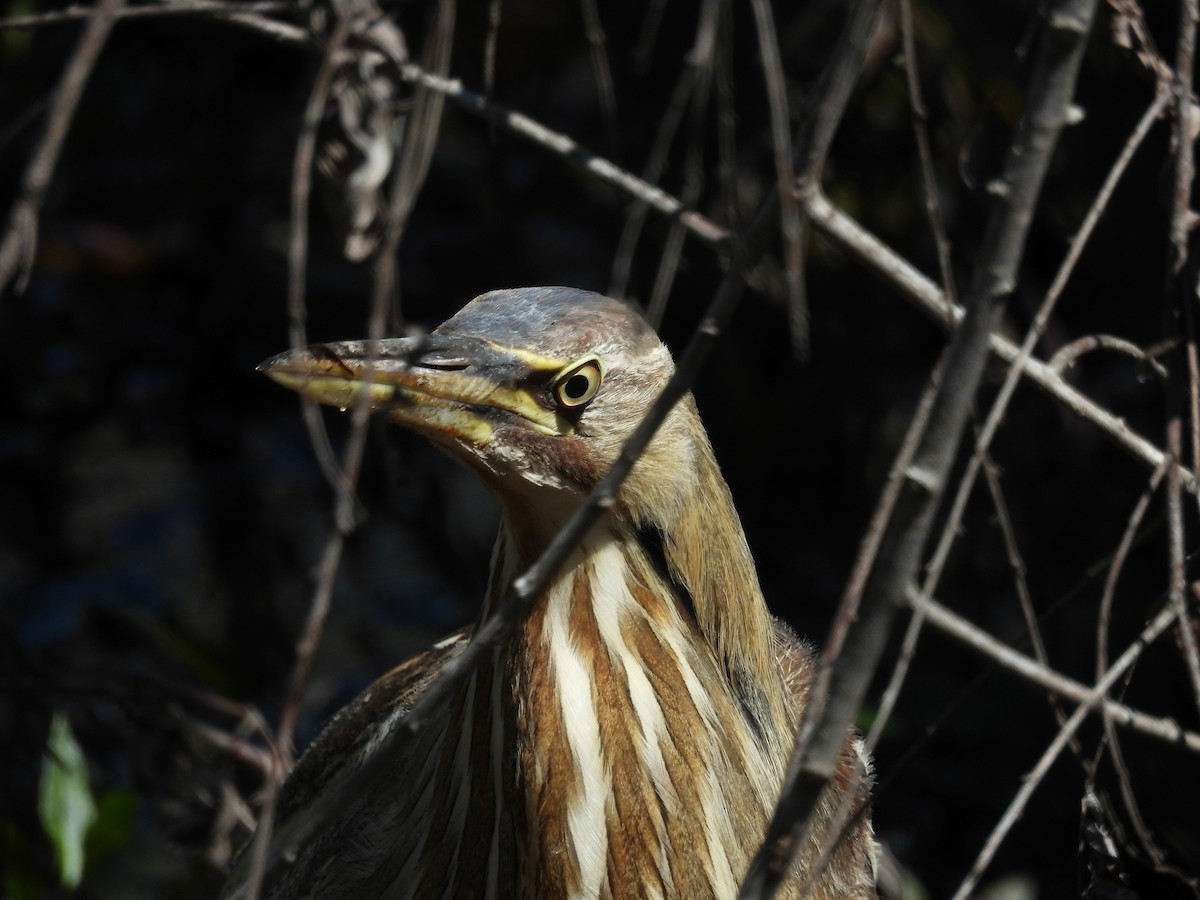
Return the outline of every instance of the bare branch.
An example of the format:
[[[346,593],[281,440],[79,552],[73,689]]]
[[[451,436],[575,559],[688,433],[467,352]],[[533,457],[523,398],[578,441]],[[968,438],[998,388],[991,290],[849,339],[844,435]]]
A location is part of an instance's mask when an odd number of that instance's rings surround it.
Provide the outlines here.
[[[961,307],[948,305],[944,295],[936,285],[868,231],[836,207],[822,194],[810,198],[807,209],[814,222],[820,225],[827,235],[846,248],[897,287],[923,310],[948,327],[954,326],[962,317]],[[1164,458],[1163,451],[1131,430],[1124,421],[1078,392],[1045,364],[1029,357],[1024,363],[1024,373],[1029,380],[1079,417],[1097,426],[1120,446],[1150,469],[1156,468]],[[993,334],[990,339],[990,351],[1002,360],[1011,363],[1021,355],[1019,348],[1002,335]],[[1200,487],[1191,472],[1183,470],[1180,477],[1185,488],[1192,494],[1200,493]]]
[[[964,900],[971,895],[980,877],[994,856],[1004,838],[1021,815],[1029,799],[1053,763],[1091,711],[1097,706],[1104,703],[1108,692],[1140,656],[1144,649],[1165,631],[1171,624],[1174,614],[1165,608],[1143,631],[1136,641],[1127,649],[1106,674],[1087,694],[1069,720],[1063,725],[1034,768],[1022,781],[1019,790],[992,832],[971,869],[951,900]]]
[[[558,154],[605,182],[617,187],[668,217],[679,221],[698,238],[721,252],[728,252],[730,236],[727,230],[713,223],[701,214],[687,208],[672,196],[584,148],[567,136],[549,128],[521,113],[490,102],[483,96],[466,90],[458,80],[445,78],[429,73],[412,63],[406,63],[401,70],[405,80],[418,84],[445,95],[461,107],[511,132],[534,142]]]
[[[914,608],[922,610],[929,624],[948,634],[958,641],[982,653],[1027,680],[1074,702],[1083,702],[1090,695],[1088,687],[1040,664],[1035,660],[1013,649],[1005,643],[993,637],[941,604],[923,594],[919,594]],[[1200,734],[1184,730],[1171,719],[1152,716],[1115,701],[1104,700],[1104,711],[1118,724],[1200,754]]]
[[[1134,51],[1155,82],[1157,94],[1169,93],[1174,77],[1171,67],[1160,54],[1156,48],[1142,10],[1137,0],[1106,0],[1112,9],[1111,28],[1114,44]]]
[[[308,345],[306,330],[305,280],[308,251],[308,224],[313,165],[318,128],[328,99],[337,57],[344,47],[350,31],[351,20],[343,17],[337,24],[317,72],[303,116],[295,150],[292,178],[292,202],[288,256],[288,333],[292,348],[299,349]],[[332,488],[337,490],[344,477],[331,446],[323,420],[315,402],[301,394],[300,401],[302,417],[321,471]]]
[[[780,228],[784,246],[785,274],[793,347],[799,359],[809,355],[808,317],[802,279],[804,229],[801,218],[801,210],[790,188],[795,182],[791,136],[789,132],[789,108],[785,78],[779,52],[777,32],[768,0],[751,0],[758,41],[759,53],[767,94],[778,191],[780,199]]]
[[[1192,101],[1192,87],[1194,78],[1196,30],[1200,12],[1199,0],[1181,0],[1179,13],[1173,92],[1175,107],[1173,135],[1174,151],[1174,190],[1170,221],[1170,245],[1165,297],[1168,329],[1184,350],[1194,343],[1194,335],[1185,334],[1186,325],[1193,316],[1184,312],[1196,303],[1196,268],[1188,254],[1189,235],[1198,220],[1190,204],[1195,174],[1196,108]],[[1184,527],[1180,470],[1178,465],[1172,465],[1167,472],[1167,507],[1169,604],[1177,618],[1182,653],[1196,708],[1200,711],[1200,652],[1186,596],[1184,564]],[[1186,355],[1177,349],[1178,364],[1172,366],[1168,392],[1169,413],[1166,428],[1166,452],[1175,464],[1182,460]]]
[[[937,181],[934,170],[927,126],[927,113],[921,90],[917,63],[911,0],[899,0],[899,17],[903,48],[903,56],[915,144],[917,148],[925,209],[935,242],[943,291],[951,304],[957,302],[949,240],[945,232],[938,196]]]
[[[604,122],[609,152],[615,154],[618,146],[619,134],[615,89],[606,51],[606,36],[601,22],[596,0],[579,0],[584,23],[584,34],[589,46],[589,56],[601,111]]]
[[[1112,351],[1131,357],[1141,363],[1161,381],[1165,383],[1168,377],[1167,369],[1150,354],[1130,341],[1110,335],[1088,335],[1064,345],[1057,350],[1047,364],[1053,371],[1060,374],[1074,365],[1085,354],[1100,349]]]
[[[259,0],[255,2],[222,2],[218,0],[172,0],[161,5],[124,7],[110,13],[114,18],[123,20],[139,18],[159,18],[183,15],[200,15],[216,18],[245,14],[257,14],[287,11],[292,8],[291,4],[282,0]],[[0,19],[0,31],[13,31],[26,30],[81,21],[95,15],[97,9],[93,6],[78,6],[74,5],[54,12]]]
[[[70,61],[64,70],[49,111],[47,125],[23,175],[16,201],[13,205],[8,227],[0,244],[0,294],[17,278],[16,291],[23,291],[29,276],[37,244],[38,218],[45,193],[55,170],[61,149],[85,86],[116,19],[115,14],[122,8],[123,0],[102,0],[90,15]]]
[[[794,847],[803,845],[819,795],[834,773],[847,728],[861,704],[884,647],[895,613],[899,610],[920,567],[928,532],[984,366],[996,313],[1013,289],[1030,222],[1059,132],[1067,122],[1078,69],[1095,8],[1095,0],[1064,0],[1050,5],[1029,92],[1029,102],[1007,157],[1002,178],[991,186],[993,198],[987,230],[966,298],[964,317],[944,355],[939,387],[924,435],[919,442],[861,602],[850,639],[841,648],[837,634],[831,635],[815,675],[809,713],[801,726],[785,789],[763,845],[751,867],[742,896],[769,896],[785,874]]]

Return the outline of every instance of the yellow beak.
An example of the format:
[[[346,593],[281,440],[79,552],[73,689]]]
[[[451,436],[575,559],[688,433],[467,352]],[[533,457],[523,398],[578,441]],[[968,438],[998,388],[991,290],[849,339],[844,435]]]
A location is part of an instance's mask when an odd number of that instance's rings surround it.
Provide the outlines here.
[[[346,410],[364,402],[372,411],[383,411],[391,421],[434,438],[449,438],[481,445],[490,439],[496,426],[516,415],[528,426],[546,434],[571,434],[574,424],[559,414],[545,387],[564,363],[517,350],[503,348],[482,339],[434,334],[422,337],[350,342],[312,345],[303,349],[284,352],[263,362],[257,369],[281,384],[317,402]]]

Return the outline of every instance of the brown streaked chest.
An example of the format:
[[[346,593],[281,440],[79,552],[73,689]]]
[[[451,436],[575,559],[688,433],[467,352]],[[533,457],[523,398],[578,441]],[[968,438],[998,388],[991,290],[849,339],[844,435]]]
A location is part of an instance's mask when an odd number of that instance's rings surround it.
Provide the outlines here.
[[[731,896],[764,827],[768,810],[782,776],[783,752],[767,752],[751,731],[715,661],[715,657],[673,595],[641,554],[622,541],[603,539],[586,543],[573,567],[551,586],[524,626],[508,665],[514,693],[508,710],[516,742],[515,759],[524,892],[532,896],[592,897],[651,896]]]

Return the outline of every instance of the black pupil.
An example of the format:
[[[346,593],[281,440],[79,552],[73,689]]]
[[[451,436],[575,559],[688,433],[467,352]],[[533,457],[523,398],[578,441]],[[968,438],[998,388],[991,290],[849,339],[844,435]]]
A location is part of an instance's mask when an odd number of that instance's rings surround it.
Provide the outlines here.
[[[585,374],[575,374],[568,379],[564,386],[564,392],[567,397],[572,400],[577,400],[585,396],[590,386],[590,380]]]

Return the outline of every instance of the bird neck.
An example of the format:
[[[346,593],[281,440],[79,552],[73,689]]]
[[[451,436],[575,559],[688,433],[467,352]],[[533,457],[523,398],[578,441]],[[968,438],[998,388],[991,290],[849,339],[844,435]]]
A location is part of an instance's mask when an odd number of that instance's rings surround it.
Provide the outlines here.
[[[671,536],[648,540],[646,531],[610,514],[593,529],[537,601],[509,650],[503,681],[514,686],[505,716],[515,740],[518,834],[523,836],[526,874],[550,894],[562,896],[619,896],[635,893],[732,896],[761,835],[782,779],[791,739],[791,723],[774,659],[770,621],[726,487],[718,474],[700,481],[694,509],[674,523]],[[493,574],[492,602],[531,561],[536,548],[514,544],[512,536],[530,531],[510,521],[502,532]],[[748,622],[727,622],[726,616],[750,617]]]
[[[723,477],[690,396],[680,405],[678,427],[688,452],[685,459],[672,457],[666,463],[648,454],[639,460],[608,515],[597,525],[563,572],[587,557],[587,548],[601,546],[607,539],[635,546],[659,568],[658,579],[678,607],[683,607],[714,654],[728,684],[757,725],[790,746],[796,712],[780,674],[775,654],[775,623],[764,600],[753,559],[728,486]],[[504,510],[504,526],[492,564],[492,584],[480,620],[487,618],[507,586],[534,562],[580,504],[577,494],[556,496],[541,490],[529,493],[513,492],[496,490]]]
[[[710,445],[696,419],[694,478],[672,521],[654,524],[662,538],[663,555],[672,577],[689,595],[698,627],[714,651],[726,677],[748,711],[765,729],[776,732],[789,746],[796,720],[775,659],[774,623],[764,599],[751,553],[727,483],[721,475]]]

